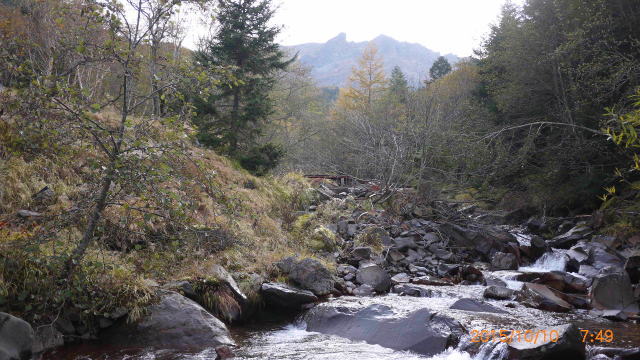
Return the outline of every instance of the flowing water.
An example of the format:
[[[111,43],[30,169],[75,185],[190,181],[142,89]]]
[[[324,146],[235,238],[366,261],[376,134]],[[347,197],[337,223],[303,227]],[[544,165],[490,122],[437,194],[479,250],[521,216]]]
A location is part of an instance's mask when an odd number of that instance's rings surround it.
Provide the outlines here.
[[[400,360],[426,359],[439,360],[504,360],[508,346],[503,343],[488,343],[474,347],[474,356],[459,349],[470,349],[470,336],[465,335],[457,349],[448,349],[442,353],[430,357],[386,348],[373,344],[305,330],[306,326],[302,321],[283,320],[232,329],[232,334],[238,345],[235,352],[238,360],[262,359],[269,360],[327,360],[331,359],[348,360]],[[567,314],[555,313],[528,308],[516,302],[489,300],[490,304],[508,312],[499,314],[454,310],[448,309],[457,299],[468,298],[486,301],[482,295],[485,286],[455,286],[421,286],[432,291],[435,296],[426,298],[403,297],[392,294],[375,297],[344,297],[333,299],[322,306],[337,306],[358,309],[374,304],[388,305],[399,316],[424,308],[447,315],[459,321],[468,331],[486,329],[511,329],[518,330],[572,323],[583,329],[594,331],[610,329],[615,333],[614,342],[606,345],[613,347],[640,347],[640,325],[627,322],[613,322],[589,315],[587,311],[579,310]],[[215,349],[191,353],[142,349],[134,351],[123,351],[89,343],[55,351],[44,359],[107,360],[182,360],[215,359]],[[539,273],[557,270],[564,271],[566,266],[565,250],[553,249],[529,266],[522,267],[515,271],[503,271],[485,272],[486,276],[499,277],[511,288],[520,289],[523,283],[514,279],[521,274],[531,272]],[[522,244],[529,240],[525,235],[517,236]]]

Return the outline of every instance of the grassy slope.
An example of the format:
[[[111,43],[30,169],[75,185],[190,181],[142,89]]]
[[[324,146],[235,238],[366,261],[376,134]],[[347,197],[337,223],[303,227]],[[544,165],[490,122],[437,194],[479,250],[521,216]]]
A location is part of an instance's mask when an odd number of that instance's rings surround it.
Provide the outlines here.
[[[309,255],[313,251],[304,239],[305,231],[290,231],[295,219],[291,214],[304,208],[312,199],[313,191],[301,175],[289,174],[283,177],[255,178],[227,159],[205,149],[189,146],[185,150],[185,158],[176,160],[170,175],[159,187],[160,194],[143,194],[147,203],[155,196],[154,202],[178,198],[180,217],[190,231],[177,231],[163,217],[149,216],[132,209],[143,200],[140,194],[126,197],[126,206],[112,206],[106,210],[94,243],[75,275],[68,281],[62,269],[64,260],[82,235],[99,175],[99,171],[91,166],[91,159],[101,156],[88,144],[74,144],[52,152],[16,153],[0,158],[0,310],[12,313],[36,324],[49,323],[61,312],[80,311],[90,324],[97,315],[107,315],[121,307],[127,308],[131,319],[139,317],[146,305],[153,300],[153,292],[149,284],[184,279],[208,279],[210,264],[218,263],[233,271],[273,276],[272,263],[284,256],[295,254]],[[26,221],[15,214],[21,208],[40,212],[44,215],[34,221]],[[55,193],[54,197],[43,202],[31,197],[45,186],[49,186]],[[8,138],[9,130],[5,129],[4,138]],[[164,214],[173,216],[170,209]]]

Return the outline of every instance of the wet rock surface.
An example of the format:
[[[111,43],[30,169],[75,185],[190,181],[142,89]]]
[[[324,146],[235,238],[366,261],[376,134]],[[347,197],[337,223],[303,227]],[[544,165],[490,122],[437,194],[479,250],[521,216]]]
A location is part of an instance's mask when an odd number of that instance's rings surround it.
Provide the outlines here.
[[[391,307],[383,305],[372,305],[356,311],[328,306],[319,306],[308,312],[305,316],[308,330],[336,335],[350,339],[379,345],[398,350],[407,350],[426,355],[434,355],[443,351],[448,347],[457,345],[464,332],[463,328],[457,321],[432,312],[427,309],[423,309],[401,316],[394,314]]]
[[[122,348],[139,348],[152,347],[158,349],[201,349],[226,345],[235,345],[224,323],[216,318],[195,302],[175,292],[163,292],[159,303],[150,308],[147,315],[140,322],[129,324],[123,322],[108,329],[100,339],[105,343]]]

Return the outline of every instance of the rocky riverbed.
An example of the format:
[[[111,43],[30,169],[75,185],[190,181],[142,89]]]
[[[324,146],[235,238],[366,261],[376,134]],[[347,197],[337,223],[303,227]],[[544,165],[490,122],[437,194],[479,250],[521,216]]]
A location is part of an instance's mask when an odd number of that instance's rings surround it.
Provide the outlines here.
[[[565,219],[528,218],[518,223],[516,214],[492,213],[466,206],[441,204],[430,208],[413,204],[404,216],[391,216],[387,211],[356,208],[332,223],[321,226],[313,232],[330,246],[324,255],[339,264],[332,270],[313,258],[287,257],[273,265],[283,282],[270,282],[255,278],[266,308],[262,312],[287,314],[284,320],[256,322],[228,327],[189,298],[190,284],[165,284],[161,303],[155,306],[147,320],[135,325],[109,326],[100,342],[58,349],[44,356],[48,359],[77,358],[88,359],[200,359],[227,358],[232,351],[240,359],[425,359],[636,359],[640,357],[640,328],[638,315],[640,254],[637,245],[614,238],[596,235],[595,219],[588,217]],[[366,188],[324,188],[320,189],[326,200],[340,204],[362,201],[368,197]],[[216,269],[239,305],[247,299],[224,269]],[[230,313],[217,315],[225,319],[242,318],[241,312]]]

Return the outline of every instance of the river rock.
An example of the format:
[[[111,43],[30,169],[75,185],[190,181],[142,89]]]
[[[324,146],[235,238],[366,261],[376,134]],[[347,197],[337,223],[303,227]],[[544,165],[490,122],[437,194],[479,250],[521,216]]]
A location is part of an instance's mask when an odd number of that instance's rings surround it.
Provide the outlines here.
[[[34,342],[34,332],[30,324],[23,320],[6,313],[0,312],[0,360],[26,360],[31,359]]]
[[[373,252],[371,247],[355,247],[351,252],[351,256],[357,261],[365,260],[369,260],[370,259]]]
[[[316,296],[322,296],[330,294],[334,290],[335,281],[328,269],[317,260],[309,258],[306,258],[293,265],[289,274],[289,278],[304,289],[312,291]]]
[[[405,273],[400,273],[395,275],[391,278],[391,280],[392,284],[396,285],[398,284],[405,283],[409,283],[411,279],[409,275]]]
[[[344,307],[336,307],[329,304],[315,307],[305,315],[308,331],[312,331],[340,336],[355,341],[362,341],[401,351],[412,351],[419,354],[428,355],[434,355],[458,344],[460,338],[465,332],[462,326],[455,320],[426,309],[421,309],[405,315],[396,314],[386,305],[374,304],[362,309],[351,309]]]
[[[261,292],[263,297],[268,304],[280,308],[298,310],[305,304],[312,303],[319,299],[310,291],[300,289],[281,283],[264,283],[261,287]]]
[[[276,266],[281,272],[285,274],[289,274],[298,261],[297,257],[293,256],[292,256],[281,259],[280,261],[279,261],[275,263]]]
[[[494,270],[514,270],[518,269],[518,263],[517,258],[514,254],[510,253],[497,252],[493,256],[491,264]]]
[[[519,336],[514,335],[513,341],[509,342],[508,349],[508,359],[531,360],[560,359],[585,359],[586,353],[585,344],[583,343],[581,334],[576,326],[572,324],[565,324],[556,326],[532,329],[526,338],[524,333]],[[555,332],[553,340],[550,335],[551,331]],[[555,337],[557,331],[558,338]]]
[[[591,304],[594,309],[605,310],[617,310],[629,313],[636,313],[639,311],[637,302],[634,296],[628,274],[620,271],[615,273],[603,274],[596,276],[589,292],[589,296]]]
[[[412,237],[399,237],[393,239],[394,247],[400,251],[406,251],[410,249],[417,249],[417,245]]]
[[[396,249],[390,249],[387,255],[387,260],[388,258],[391,262],[396,263],[401,261],[406,258],[405,257],[401,252]]]
[[[353,290],[353,295],[356,296],[372,296],[376,293],[373,287],[367,284],[364,284],[359,286]]]
[[[162,292],[160,302],[150,307],[147,315],[139,322],[130,324],[122,322],[106,330],[101,339],[104,343],[117,348],[142,348],[151,347],[157,349],[186,349],[193,350],[210,348],[222,345],[235,345],[224,323],[212,315],[195,302],[175,292]]]
[[[517,299],[526,306],[527,306],[543,310],[558,312],[567,312],[573,309],[573,306],[559,297],[550,289],[546,285],[530,283],[525,283],[522,289],[518,294]]]
[[[506,314],[508,312],[478,300],[468,298],[464,298],[458,300],[450,306],[450,309],[462,310],[466,311],[477,312],[500,313]]]
[[[227,272],[225,268],[215,263],[209,270],[209,274],[230,289],[235,299],[242,305],[247,301],[247,297],[238,286],[236,282],[232,276]]]
[[[433,291],[429,289],[426,289],[420,286],[411,284],[398,284],[393,287],[392,290],[393,293],[398,294],[402,296],[423,297],[433,297]]]
[[[505,300],[512,299],[515,294],[514,290],[501,286],[497,286],[493,285],[495,286],[490,286],[485,289],[482,295],[486,298],[501,300]]]
[[[592,233],[592,229],[586,225],[580,224],[574,227],[565,233],[554,238],[547,243],[554,248],[564,249],[568,249],[575,245],[578,241],[587,237]]]
[[[626,270],[629,275],[631,282],[635,284],[640,282],[640,250],[636,250],[635,252],[630,255],[627,259],[625,263],[624,269]]]
[[[448,281],[440,279],[437,278],[432,276],[426,275],[427,276],[422,276],[415,278],[412,279],[412,283],[423,285],[442,286],[449,286],[454,285],[454,284]]]
[[[539,278],[532,281],[532,282],[545,285],[556,290],[563,292],[582,293],[586,293],[590,283],[588,279],[561,271],[552,271],[547,273],[543,273]]]
[[[377,292],[386,292],[390,289],[391,285],[391,279],[388,273],[383,269],[377,265],[373,263],[366,263],[361,265],[356,274],[356,279],[359,283],[369,285]]]

